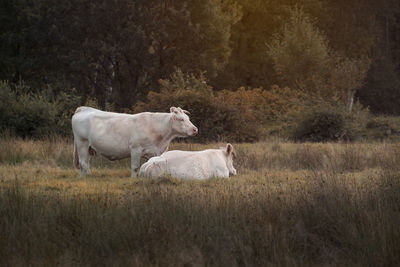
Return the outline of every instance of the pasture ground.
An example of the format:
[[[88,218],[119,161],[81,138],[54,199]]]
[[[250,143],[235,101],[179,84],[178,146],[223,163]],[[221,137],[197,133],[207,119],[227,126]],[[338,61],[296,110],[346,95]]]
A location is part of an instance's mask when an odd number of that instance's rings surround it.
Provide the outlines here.
[[[116,266],[336,266],[395,266],[400,264],[400,143],[316,144],[294,144],[276,140],[251,144],[234,144],[237,154],[234,164],[239,174],[229,179],[212,179],[205,181],[183,181],[168,177],[153,180],[130,178],[129,160],[113,162],[97,157],[91,160],[92,176],[84,179],[72,165],[72,141],[55,138],[43,141],[34,141],[5,137],[0,139],[0,265],[11,266],[85,265]],[[199,150],[211,147],[215,148],[226,144],[189,144],[175,143],[169,149]]]

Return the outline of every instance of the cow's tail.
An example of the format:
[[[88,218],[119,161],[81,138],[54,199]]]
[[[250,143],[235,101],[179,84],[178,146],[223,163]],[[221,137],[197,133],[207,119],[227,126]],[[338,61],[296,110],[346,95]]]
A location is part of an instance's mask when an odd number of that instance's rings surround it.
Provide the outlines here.
[[[74,167],[78,169],[79,169],[79,156],[76,144],[74,143],[73,160]]]

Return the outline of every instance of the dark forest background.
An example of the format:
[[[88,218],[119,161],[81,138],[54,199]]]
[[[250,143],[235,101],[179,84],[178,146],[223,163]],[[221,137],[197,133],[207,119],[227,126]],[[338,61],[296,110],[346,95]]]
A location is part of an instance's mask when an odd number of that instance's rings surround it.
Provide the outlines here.
[[[307,127],[307,114],[317,114],[323,120],[333,121],[333,133],[325,133],[332,139],[351,136],[355,121],[368,115],[400,115],[400,2],[395,0],[352,0],[270,0],[194,0],[188,1],[166,0],[75,0],[66,1],[46,0],[0,0],[0,112],[1,129],[8,129],[21,136],[40,136],[51,131],[68,134],[70,115],[78,105],[86,104],[117,112],[168,111],[168,105],[181,105],[192,111],[194,121],[208,131],[209,139],[232,138],[238,141],[253,141],[272,133],[285,132],[291,120],[297,121],[301,113],[303,125],[289,131],[300,139],[319,134],[299,132],[299,127]],[[362,127],[387,126],[390,122],[368,118]],[[319,120],[314,116],[311,121]]]

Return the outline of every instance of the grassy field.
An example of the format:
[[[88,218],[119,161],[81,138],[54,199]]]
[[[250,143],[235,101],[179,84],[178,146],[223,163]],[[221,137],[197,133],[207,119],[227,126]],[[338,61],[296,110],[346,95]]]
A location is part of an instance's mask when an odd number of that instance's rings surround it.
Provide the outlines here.
[[[93,176],[82,178],[72,164],[72,142],[56,138],[44,141],[28,141],[12,138],[1,138],[0,143],[0,265],[11,266],[87,265],[114,266],[342,266],[399,266],[400,259],[400,144],[392,143],[324,144],[297,144],[274,141],[251,144],[234,144],[237,155],[235,166],[239,174],[229,179],[213,179],[205,181],[182,181],[167,177],[155,180],[130,178],[129,160],[113,162],[97,157],[91,160]],[[225,144],[173,144],[171,149],[198,150]]]

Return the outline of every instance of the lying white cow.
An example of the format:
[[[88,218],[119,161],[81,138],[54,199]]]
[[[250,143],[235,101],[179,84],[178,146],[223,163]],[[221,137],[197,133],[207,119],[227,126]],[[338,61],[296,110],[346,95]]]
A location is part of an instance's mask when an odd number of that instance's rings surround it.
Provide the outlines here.
[[[161,156],[153,157],[141,166],[139,174],[140,177],[156,178],[165,175],[170,175],[176,178],[189,179],[205,179],[215,177],[229,178],[229,174],[236,175],[236,170],[233,166],[233,160],[234,152],[231,144],[227,144],[226,148],[216,149],[211,149],[200,151],[183,151],[177,150],[165,152]]]
[[[175,137],[195,136],[199,130],[190,122],[187,111],[174,107],[170,107],[170,113],[153,113],[147,112],[135,114],[134,115],[101,111],[90,107],[78,107],[72,118],[72,126],[74,138],[74,164],[76,168],[80,167],[81,173],[86,175],[90,173],[89,162],[89,154],[97,153],[105,157],[110,160],[116,160],[131,157],[131,176],[136,178],[136,171],[140,164],[141,157],[151,158],[149,157],[160,155],[167,150],[170,143]]]

